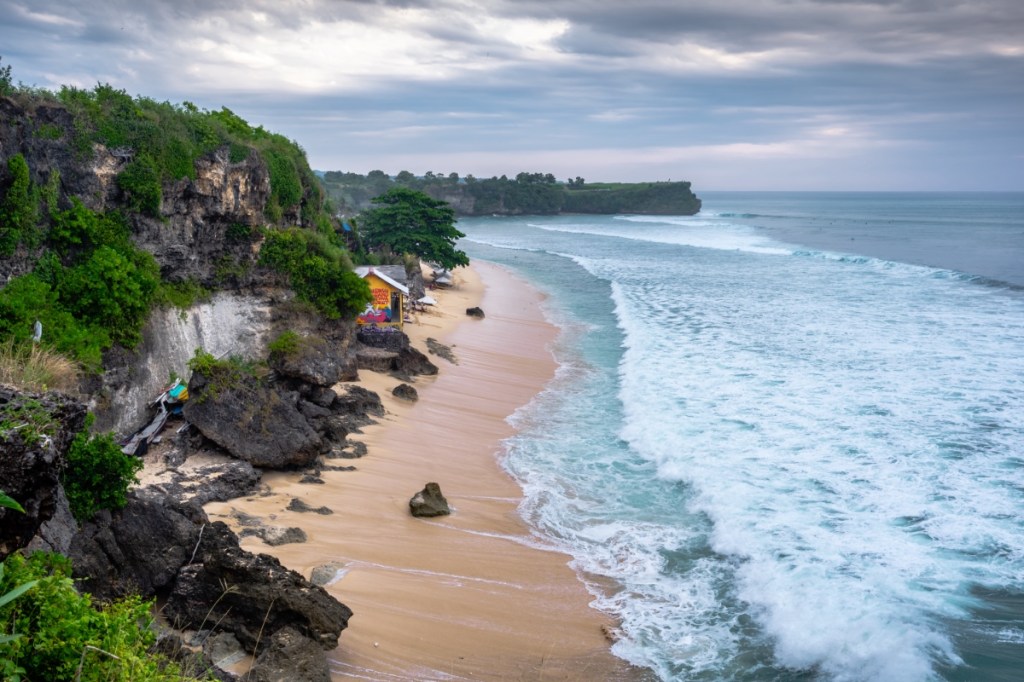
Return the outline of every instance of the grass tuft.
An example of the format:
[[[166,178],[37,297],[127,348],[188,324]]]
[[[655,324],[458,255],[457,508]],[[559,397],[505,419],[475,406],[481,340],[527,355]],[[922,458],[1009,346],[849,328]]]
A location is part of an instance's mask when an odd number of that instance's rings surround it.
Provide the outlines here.
[[[0,342],[0,382],[25,391],[44,392],[50,390],[72,392],[77,389],[80,373],[80,367],[76,362],[54,351],[37,344],[18,342],[9,338],[6,342]]]

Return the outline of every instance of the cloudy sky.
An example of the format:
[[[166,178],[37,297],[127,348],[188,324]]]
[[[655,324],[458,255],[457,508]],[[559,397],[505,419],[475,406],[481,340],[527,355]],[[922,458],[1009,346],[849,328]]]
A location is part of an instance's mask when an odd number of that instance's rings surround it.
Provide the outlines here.
[[[51,89],[67,84],[90,88],[100,81],[159,100],[191,101],[208,110],[226,106],[252,123],[286,135],[304,146],[312,166],[320,170],[468,173],[483,177],[534,170],[590,180],[691,180],[696,190],[748,189],[869,190],[1024,190],[1024,2],[1020,0],[250,0],[0,0],[0,55],[18,83]]]

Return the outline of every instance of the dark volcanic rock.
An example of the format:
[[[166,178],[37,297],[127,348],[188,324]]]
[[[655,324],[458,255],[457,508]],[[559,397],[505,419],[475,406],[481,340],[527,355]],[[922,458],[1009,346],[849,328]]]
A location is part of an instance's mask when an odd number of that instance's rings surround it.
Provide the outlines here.
[[[379,348],[361,346],[355,349],[355,356],[358,368],[370,371],[374,371],[383,373],[391,370],[398,356],[397,352]]]
[[[430,376],[438,374],[438,367],[431,362],[424,354],[415,348],[410,347],[403,350],[393,362],[393,370],[399,373],[409,375],[424,375]]]
[[[442,344],[432,337],[431,338],[427,338],[426,343],[429,353],[443,358],[453,364],[458,364],[458,360],[449,346]]]
[[[466,315],[472,317],[479,319],[484,319],[485,315],[481,308],[477,307],[466,308]]]
[[[304,513],[313,512],[322,515],[328,515],[333,514],[333,510],[325,506],[314,508],[299,498],[292,498],[287,507],[288,510]]]
[[[310,580],[314,584],[324,586],[334,583],[343,576],[346,568],[345,564],[337,562],[332,562],[327,564],[316,567],[312,570]]]
[[[261,384],[254,377],[243,374],[229,377],[219,376],[208,377],[199,372],[193,372],[188,388],[191,398],[184,406],[184,415],[202,434],[222,447],[234,456],[259,467],[284,468],[304,466],[314,461],[322,446],[322,440],[297,407],[298,395],[290,393],[285,394]]]
[[[274,633],[289,625],[325,650],[335,647],[342,630],[346,628],[352,612],[321,588],[313,585],[299,574],[283,567],[276,558],[263,554],[254,555],[241,549],[229,528],[220,521],[207,526],[200,543],[195,562],[182,569],[166,604],[165,615],[181,628],[195,629],[217,624],[218,629],[231,631],[248,651],[256,650],[258,640],[264,649]]]
[[[324,454],[324,457],[328,459],[355,459],[363,457],[367,455],[368,449],[365,443],[356,441],[349,441],[340,448],[336,448],[329,452]]]
[[[262,527],[244,529],[240,534],[240,537],[253,536],[259,537],[267,544],[271,546],[276,546],[295,543],[305,543],[308,539],[306,533],[301,528],[295,527],[260,526]]]
[[[180,568],[188,561],[199,539],[205,514],[198,505],[179,504],[170,499],[131,492],[125,508],[117,512],[100,511],[93,520],[83,523],[80,531],[73,538],[69,555],[73,562],[75,579],[81,580],[81,588],[103,601],[137,593],[147,598],[170,589]]]
[[[86,407],[69,396],[56,393],[38,394],[22,393],[12,388],[0,386],[0,489],[22,506],[26,513],[0,507],[0,559],[27,545],[42,525],[54,517],[61,505],[59,475],[64,465],[67,450],[76,433],[84,427]]]
[[[316,386],[329,387],[341,380],[349,371],[347,355],[347,345],[332,344],[320,336],[303,336],[298,340],[294,349],[287,352],[272,352],[268,360],[270,367],[283,376],[291,377]]]
[[[78,531],[78,524],[73,515],[62,487],[58,487],[57,505],[52,517],[40,526],[35,536],[25,548],[26,552],[44,551],[55,552],[67,555],[70,550],[72,539]]]
[[[439,485],[435,482],[428,482],[424,488],[410,499],[409,504],[412,515],[416,517],[433,517],[450,514],[450,509],[446,499],[441,492]]]
[[[383,417],[385,412],[379,395],[374,392],[357,385],[345,385],[343,393],[338,395],[331,407],[332,412],[343,417],[350,423],[360,426],[374,423],[373,417]]]
[[[273,633],[269,644],[257,659],[246,679],[255,682],[282,682],[286,681],[317,682],[331,682],[330,670],[323,649],[310,639],[292,627],[285,627]]]
[[[401,399],[414,402],[418,400],[418,393],[414,387],[405,383],[401,383],[392,390],[393,395]]]
[[[234,460],[225,463],[198,468],[188,474],[179,471],[174,473],[172,483],[159,485],[157,489],[177,499],[193,501],[201,505],[214,501],[225,501],[251,494],[257,490],[262,475],[249,462]]]

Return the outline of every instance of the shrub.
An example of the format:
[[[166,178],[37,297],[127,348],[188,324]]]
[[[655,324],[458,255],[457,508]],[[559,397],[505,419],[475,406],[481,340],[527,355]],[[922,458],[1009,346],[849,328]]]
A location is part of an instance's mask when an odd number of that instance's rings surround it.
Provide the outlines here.
[[[243,359],[237,356],[231,356],[226,359],[219,359],[201,348],[196,348],[193,358],[189,360],[188,366],[191,371],[202,375],[208,379],[211,386],[218,388],[229,388],[239,385],[244,376],[256,377],[261,373],[258,364]]]
[[[299,349],[300,337],[297,333],[291,330],[287,330],[282,333],[268,345],[268,350],[271,356],[277,355],[282,356],[288,356],[293,354]]]
[[[0,441],[8,441],[12,439],[18,439],[25,444],[34,444],[39,442],[43,439],[53,437],[58,429],[58,424],[46,407],[35,398],[22,397],[6,403],[0,407]]]
[[[353,317],[360,312],[371,299],[368,283],[352,272],[348,254],[323,234],[292,228],[285,230],[268,230],[260,252],[259,264],[288,276],[291,287],[299,298],[313,304],[321,314],[328,318]]]
[[[137,250],[126,255],[108,246],[100,246],[85,262],[66,270],[59,291],[60,303],[77,318],[84,320],[91,326],[107,329],[111,339],[132,347],[140,339],[140,330],[146,319],[159,281],[159,269],[151,254]]]
[[[159,217],[162,198],[162,190],[160,173],[155,163],[151,157],[145,154],[140,154],[121,171],[116,180],[119,188],[126,194],[128,202],[133,210],[155,217]]]
[[[186,679],[177,665],[162,655],[148,652],[156,638],[151,611],[152,604],[134,596],[119,600],[98,609],[93,605],[91,596],[77,593],[71,577],[71,564],[67,558],[55,553],[37,552],[28,558],[15,554],[5,560],[6,570],[0,581],[0,595],[18,585],[34,581],[35,587],[16,600],[0,606],[0,626],[4,632],[15,632],[23,635],[11,641],[0,643],[0,675],[3,679],[109,681],[167,681]]]
[[[62,476],[62,481],[73,515],[81,522],[92,518],[101,509],[116,510],[123,508],[127,502],[127,491],[132,484],[138,482],[136,475],[143,465],[142,460],[124,454],[111,433],[89,436],[87,427],[75,437],[69,450],[67,466]]]
[[[78,320],[60,304],[56,290],[37,273],[30,273],[10,281],[0,292],[0,336],[12,339],[16,342],[27,342],[31,340],[35,321],[39,319],[43,328],[43,345],[52,350],[76,359],[85,369],[96,370],[101,366],[102,350],[111,344],[111,337],[105,328],[89,326],[86,321]],[[53,275],[60,276],[59,272]]]
[[[0,205],[0,255],[11,255],[19,243],[23,242],[31,246],[39,242],[36,224],[38,219],[38,196],[31,182],[28,165],[23,155],[19,153],[9,159],[7,165],[12,180]]]
[[[154,296],[154,301],[158,304],[178,308],[184,311],[198,303],[210,299],[211,291],[194,279],[188,279],[180,282],[161,282]]]

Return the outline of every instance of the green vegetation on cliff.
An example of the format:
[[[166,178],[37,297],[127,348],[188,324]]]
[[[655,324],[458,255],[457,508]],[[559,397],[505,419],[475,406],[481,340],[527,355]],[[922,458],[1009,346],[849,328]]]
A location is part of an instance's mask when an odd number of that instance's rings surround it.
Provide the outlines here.
[[[55,92],[14,86],[8,66],[0,69],[0,236],[0,325],[0,339],[27,345],[41,322],[43,346],[73,358],[92,371],[100,370],[103,352],[115,344],[131,347],[139,342],[143,325],[155,305],[187,305],[218,288],[244,285],[273,271],[285,273],[285,282],[327,317],[351,316],[363,308],[369,293],[353,273],[341,227],[301,147],[283,136],[253,126],[227,108],[207,112],[188,102],[178,105],[130,95],[105,83],[89,89],[64,86]],[[237,164],[248,196],[258,198],[241,223],[237,215],[218,207],[240,201],[211,197],[210,213],[183,215],[191,190],[204,171],[215,164]],[[161,243],[163,231],[169,240],[194,239],[208,266],[199,273],[180,266],[195,261],[195,256],[170,247],[154,258],[151,245]],[[303,254],[285,265],[272,253],[288,240]],[[270,254],[259,258],[257,244],[270,244]]]
[[[692,215],[700,210],[701,202],[692,192],[690,182],[611,183],[587,184],[580,176],[561,184],[551,173],[519,173],[513,179],[506,176],[478,179],[471,175],[460,177],[456,172],[446,175],[429,172],[420,178],[404,170],[392,177],[376,169],[365,176],[331,170],[323,174],[322,181],[331,199],[346,213],[354,213],[369,208],[373,199],[394,187],[402,187],[421,191],[434,198],[450,203],[458,215],[466,216],[489,215],[546,215],[569,213]]]
[[[76,591],[71,575],[71,562],[60,554],[37,552],[27,558],[13,553],[0,566],[0,595],[10,595],[27,584],[31,587],[7,602],[0,603],[0,680],[151,681],[164,680],[168,682],[193,679],[166,657],[150,650],[157,636],[153,627],[152,602],[131,596],[97,608],[90,596]]]

